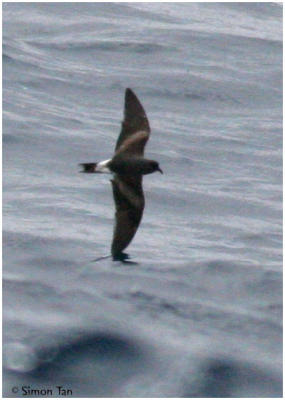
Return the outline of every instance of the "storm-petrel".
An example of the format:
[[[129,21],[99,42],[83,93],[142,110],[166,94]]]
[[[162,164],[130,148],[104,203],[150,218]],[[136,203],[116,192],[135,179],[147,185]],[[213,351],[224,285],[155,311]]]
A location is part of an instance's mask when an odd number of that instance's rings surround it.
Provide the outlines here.
[[[80,164],[84,170],[80,172],[91,173],[113,173],[113,178],[111,181],[116,210],[114,231],[111,252],[113,259],[123,261],[127,259],[128,255],[122,251],[129,245],[135,234],[142,218],[144,207],[144,195],[142,185],[142,181],[143,175],[149,174],[158,171],[162,172],[159,166],[158,162],[144,158],[144,148],[148,140],[150,133],[150,126],[145,112],[140,102],[132,90],[127,88],[125,94],[124,118],[120,134],[117,141],[113,158],[97,163],[84,163]]]

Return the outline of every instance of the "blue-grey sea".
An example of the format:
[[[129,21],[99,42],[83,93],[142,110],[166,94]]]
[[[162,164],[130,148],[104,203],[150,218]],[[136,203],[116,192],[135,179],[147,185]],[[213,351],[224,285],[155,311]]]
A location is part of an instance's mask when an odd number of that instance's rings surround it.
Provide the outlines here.
[[[282,3],[94,3],[3,2],[3,322],[3,396],[9,397],[197,397],[282,397]],[[127,86],[133,89],[147,112],[152,131],[145,156],[159,162],[164,174],[155,173],[144,178],[146,205],[142,223],[127,251],[136,264],[125,264],[107,259],[96,262],[91,260],[110,254],[114,217],[114,203],[108,174],[80,174],[78,163],[104,160],[112,157],[123,117],[124,94]]]

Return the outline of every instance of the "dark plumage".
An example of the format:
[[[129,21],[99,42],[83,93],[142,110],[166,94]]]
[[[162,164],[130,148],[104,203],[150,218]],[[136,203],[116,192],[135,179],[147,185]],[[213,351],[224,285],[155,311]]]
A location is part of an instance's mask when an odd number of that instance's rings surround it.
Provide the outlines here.
[[[109,172],[113,173],[113,178],[111,181],[116,211],[115,218],[116,216],[111,252],[114,260],[124,260],[129,257],[122,251],[128,246],[135,234],[142,218],[144,207],[144,197],[142,185],[142,176],[157,171],[162,172],[157,162],[153,160],[144,159],[144,149],[150,134],[150,126],[145,112],[141,104],[131,89],[126,89],[125,98],[124,118],[120,134],[117,141],[113,158],[100,163],[86,163],[80,164],[83,168],[83,172],[88,173]]]

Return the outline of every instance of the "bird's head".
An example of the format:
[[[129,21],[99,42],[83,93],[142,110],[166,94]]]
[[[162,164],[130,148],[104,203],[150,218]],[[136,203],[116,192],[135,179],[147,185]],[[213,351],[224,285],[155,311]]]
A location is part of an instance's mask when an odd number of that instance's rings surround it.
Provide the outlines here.
[[[158,171],[162,174],[163,174],[163,172],[160,168],[159,163],[156,161],[151,161],[151,163],[149,165],[150,169],[150,173]]]

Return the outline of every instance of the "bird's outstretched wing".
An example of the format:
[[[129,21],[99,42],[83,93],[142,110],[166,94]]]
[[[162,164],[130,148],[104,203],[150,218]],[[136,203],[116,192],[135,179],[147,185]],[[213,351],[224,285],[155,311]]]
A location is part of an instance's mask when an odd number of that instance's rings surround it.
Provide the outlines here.
[[[111,251],[114,258],[120,259],[122,252],[129,244],[133,238],[138,228],[143,214],[144,206],[144,197],[142,185],[142,175],[138,174],[132,174],[130,170],[130,174],[115,174],[114,179],[111,181],[113,190],[113,194],[116,210],[114,231]],[[126,159],[134,157],[143,157],[145,145],[150,135],[150,126],[145,112],[141,104],[131,89],[126,89],[125,96],[124,118],[122,125],[121,131],[116,144],[114,160]]]
[[[123,250],[129,245],[135,234],[142,218],[144,207],[144,196],[142,186],[142,177],[121,176],[116,174],[113,180],[111,180],[116,210],[115,217],[115,222],[113,238],[111,251],[113,258],[119,257]]]
[[[131,89],[127,88],[125,94],[124,119],[122,122],[122,126],[121,131],[116,144],[115,153],[130,152],[134,155],[143,156],[144,150],[145,145],[148,139],[150,132],[150,128],[148,120],[145,112],[140,102],[134,93]]]

